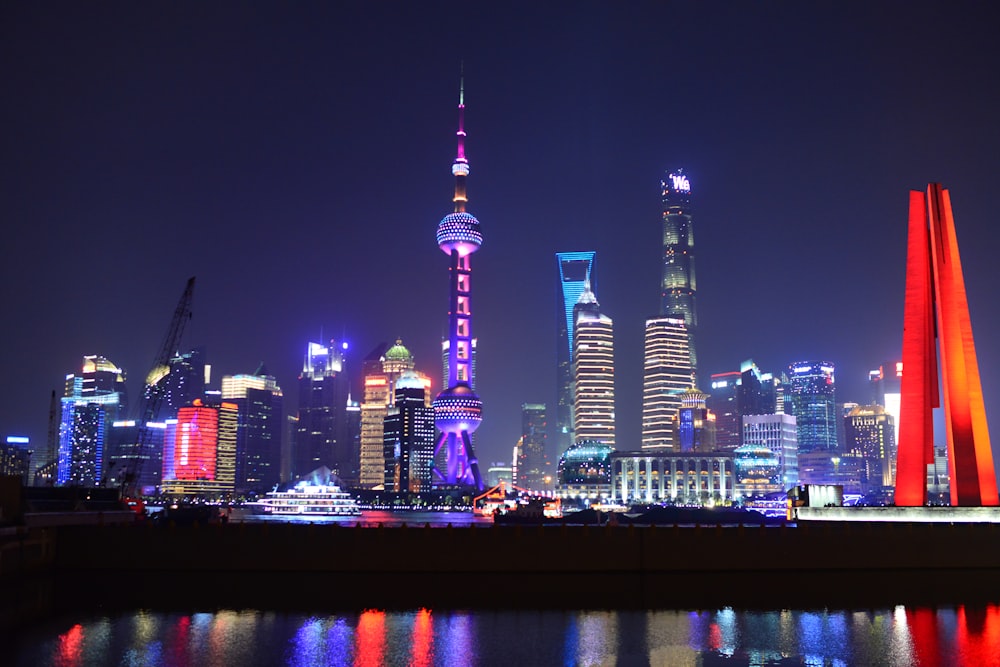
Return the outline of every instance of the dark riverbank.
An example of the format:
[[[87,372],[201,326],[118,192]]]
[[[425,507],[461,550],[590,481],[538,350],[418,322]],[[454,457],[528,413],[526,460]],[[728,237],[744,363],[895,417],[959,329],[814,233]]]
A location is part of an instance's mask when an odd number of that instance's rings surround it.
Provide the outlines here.
[[[497,526],[486,528],[361,528],[342,525],[245,524],[188,527],[124,526],[70,526],[33,532],[25,538],[25,561],[4,560],[4,625],[9,629],[39,616],[87,610],[252,608],[315,611],[385,608],[655,609],[736,606],[747,608],[874,608],[900,604],[931,605],[985,603],[1000,600],[1000,527],[982,525],[819,523],[794,527]]]

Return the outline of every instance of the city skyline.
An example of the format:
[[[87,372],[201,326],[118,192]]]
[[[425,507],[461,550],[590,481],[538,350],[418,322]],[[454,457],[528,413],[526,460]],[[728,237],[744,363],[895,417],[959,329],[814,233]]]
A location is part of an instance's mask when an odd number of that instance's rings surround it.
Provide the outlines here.
[[[837,366],[837,400],[866,403],[868,370],[901,358],[907,193],[938,181],[952,192],[989,419],[1000,420],[1000,306],[991,296],[991,189],[1000,167],[1000,133],[990,117],[998,95],[983,85],[1000,61],[981,8],[952,14],[942,5],[860,7],[831,11],[782,3],[755,8],[589,4],[576,11],[558,2],[547,7],[469,8],[458,18],[441,7],[399,7],[393,18],[359,7],[262,7],[257,14],[211,6],[155,12],[143,7],[5,7],[3,72],[17,103],[1,111],[9,129],[0,204],[10,239],[2,256],[7,371],[19,380],[1,395],[0,435],[28,435],[39,451],[48,427],[49,397],[87,354],[102,354],[126,369],[130,401],[136,402],[185,279],[199,277],[182,352],[204,346],[215,379],[267,365],[285,391],[285,413],[292,411],[301,351],[308,341],[347,340],[350,372],[360,373],[362,357],[380,341],[406,340],[418,367],[435,379],[446,322],[446,260],[429,239],[453,182],[440,169],[453,155],[455,80],[464,58],[476,213],[490,225],[483,253],[476,256],[477,389],[488,405],[476,442],[479,461],[507,460],[520,432],[520,405],[544,402],[555,415],[555,252],[594,250],[598,253],[602,308],[615,322],[618,448],[639,449],[643,324],[659,310],[660,180],[679,165],[690,180],[697,218],[699,388],[711,392],[706,379],[752,358],[766,372],[779,372],[798,359],[827,359]],[[460,55],[448,46],[460,27],[471,37]],[[666,43],[657,27],[683,25]],[[932,78],[942,95],[926,95]]]

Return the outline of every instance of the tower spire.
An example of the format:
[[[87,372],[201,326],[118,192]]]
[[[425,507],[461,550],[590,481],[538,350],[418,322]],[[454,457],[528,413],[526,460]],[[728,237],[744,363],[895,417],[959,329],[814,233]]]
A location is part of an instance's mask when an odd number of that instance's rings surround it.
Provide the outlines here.
[[[455,192],[453,199],[455,212],[464,212],[467,200],[465,180],[470,170],[468,161],[465,155],[465,141],[466,133],[464,129],[464,60],[460,68],[460,90],[458,110],[457,153],[455,160],[452,166],[452,172],[456,179]]]

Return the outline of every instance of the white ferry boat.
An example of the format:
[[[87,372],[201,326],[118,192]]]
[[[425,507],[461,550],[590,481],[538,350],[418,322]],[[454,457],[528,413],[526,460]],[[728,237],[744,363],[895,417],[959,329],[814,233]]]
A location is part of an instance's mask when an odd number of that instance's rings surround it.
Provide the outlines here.
[[[269,492],[260,500],[250,504],[255,514],[270,515],[318,516],[357,516],[361,514],[361,510],[353,496],[336,485],[328,484],[314,484],[304,480],[299,482],[289,490]]]

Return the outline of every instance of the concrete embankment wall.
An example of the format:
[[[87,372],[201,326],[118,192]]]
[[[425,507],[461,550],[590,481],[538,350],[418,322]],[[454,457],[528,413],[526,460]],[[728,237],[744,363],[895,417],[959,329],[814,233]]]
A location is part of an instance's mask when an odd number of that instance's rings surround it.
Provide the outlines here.
[[[831,523],[769,528],[697,527],[496,526],[485,528],[362,528],[328,525],[252,523],[193,527],[128,526],[64,527],[56,530],[53,569],[59,590],[106,606],[299,608],[436,607],[608,608],[803,607],[884,607],[900,604],[950,604],[1000,600],[1000,526]]]

